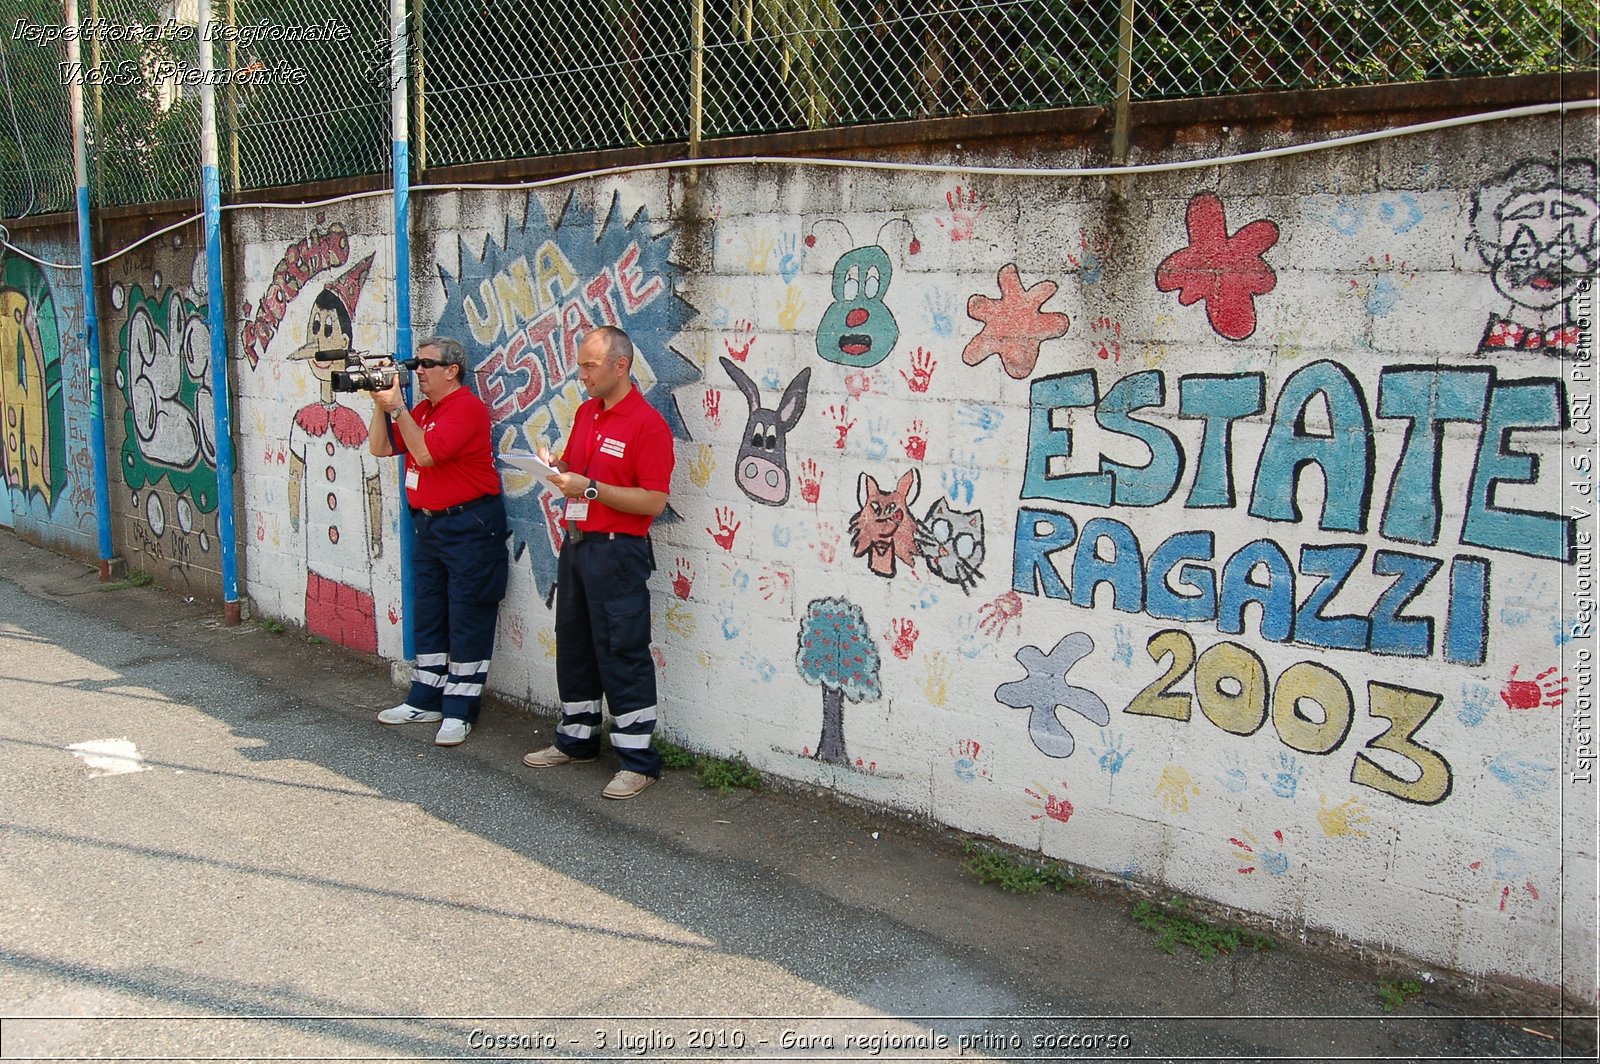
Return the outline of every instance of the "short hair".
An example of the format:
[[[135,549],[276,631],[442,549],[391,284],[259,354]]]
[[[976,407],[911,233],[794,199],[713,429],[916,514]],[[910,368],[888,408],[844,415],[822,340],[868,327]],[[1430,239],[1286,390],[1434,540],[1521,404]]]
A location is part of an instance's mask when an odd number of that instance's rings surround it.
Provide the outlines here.
[[[455,365],[460,368],[459,379],[465,382],[468,368],[463,344],[452,336],[432,335],[424,338],[415,345],[418,351],[430,347],[436,349],[439,356],[437,360],[442,363]]]
[[[627,358],[631,364],[635,357],[635,348],[628,334],[620,328],[612,325],[603,325],[592,330],[585,336],[585,340],[597,336],[602,338],[607,359],[613,362],[620,358]]]

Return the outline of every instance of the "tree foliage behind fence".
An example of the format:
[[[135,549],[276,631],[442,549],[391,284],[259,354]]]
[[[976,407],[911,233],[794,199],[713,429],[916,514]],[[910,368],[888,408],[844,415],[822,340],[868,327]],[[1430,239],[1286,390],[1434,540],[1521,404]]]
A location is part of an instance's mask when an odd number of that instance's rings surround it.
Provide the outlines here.
[[[414,161],[429,167],[728,136],[912,119],[1111,103],[1125,62],[1129,100],[1594,69],[1600,0],[1020,0],[603,0],[582,6],[548,0],[410,0],[408,84]],[[388,3],[377,0],[213,0],[213,18],[229,29],[214,36],[213,63],[227,73],[216,92],[222,188],[231,191],[385,172],[390,159]],[[107,205],[199,197],[197,0],[79,0],[84,33],[85,103],[92,200]],[[12,217],[71,207],[74,187],[67,84],[67,46],[44,30],[63,26],[62,0],[11,0],[0,46],[0,215]],[[114,27],[157,27],[139,36]]]

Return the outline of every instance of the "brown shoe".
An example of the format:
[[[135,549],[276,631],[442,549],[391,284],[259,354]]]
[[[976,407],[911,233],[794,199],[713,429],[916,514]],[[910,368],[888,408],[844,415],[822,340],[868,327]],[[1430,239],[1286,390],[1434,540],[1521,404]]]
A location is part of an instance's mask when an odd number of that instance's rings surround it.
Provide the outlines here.
[[[602,792],[603,797],[610,799],[624,800],[633,798],[655,782],[655,778],[627,770],[622,770],[617,773]]]
[[[583,763],[595,760],[594,756],[586,757],[573,757],[559,750],[556,746],[552,745],[543,749],[525,754],[522,759],[525,765],[536,768],[551,767],[575,763]]]

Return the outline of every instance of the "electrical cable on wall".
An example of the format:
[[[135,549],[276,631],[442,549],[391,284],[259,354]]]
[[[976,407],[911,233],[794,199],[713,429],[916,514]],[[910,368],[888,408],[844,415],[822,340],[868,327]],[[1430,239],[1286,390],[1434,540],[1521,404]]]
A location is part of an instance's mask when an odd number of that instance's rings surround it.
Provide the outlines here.
[[[968,175],[1057,178],[1087,178],[1174,172],[1242,164],[1317,152],[1488,122],[1600,108],[1600,100],[1584,100],[1527,106],[1438,120],[1271,149],[1192,160],[1092,168],[1004,167],[772,156],[748,156],[702,159],[681,159],[587,171],[553,178],[504,183],[449,183],[412,185],[410,192],[482,191],[510,191],[557,186],[573,182],[661,170],[749,165],[861,169]],[[222,211],[255,209],[304,210],[368,198],[391,196],[391,190],[386,188],[291,204],[267,202],[224,204]],[[92,261],[92,265],[102,266],[167,233],[203,219],[198,212]],[[77,269],[79,264],[51,262],[33,255],[11,242],[8,235],[0,228],[0,246],[47,268]]]

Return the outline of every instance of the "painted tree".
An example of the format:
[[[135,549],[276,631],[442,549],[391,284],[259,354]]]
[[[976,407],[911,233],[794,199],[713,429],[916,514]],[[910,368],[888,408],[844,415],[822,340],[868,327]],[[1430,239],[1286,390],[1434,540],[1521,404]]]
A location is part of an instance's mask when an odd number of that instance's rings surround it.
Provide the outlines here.
[[[823,726],[815,758],[829,763],[847,764],[843,719],[843,701],[876,701],[881,695],[878,675],[880,662],[878,649],[860,608],[844,599],[824,598],[811,601],[800,627],[796,660],[801,678],[806,682],[823,687]]]

